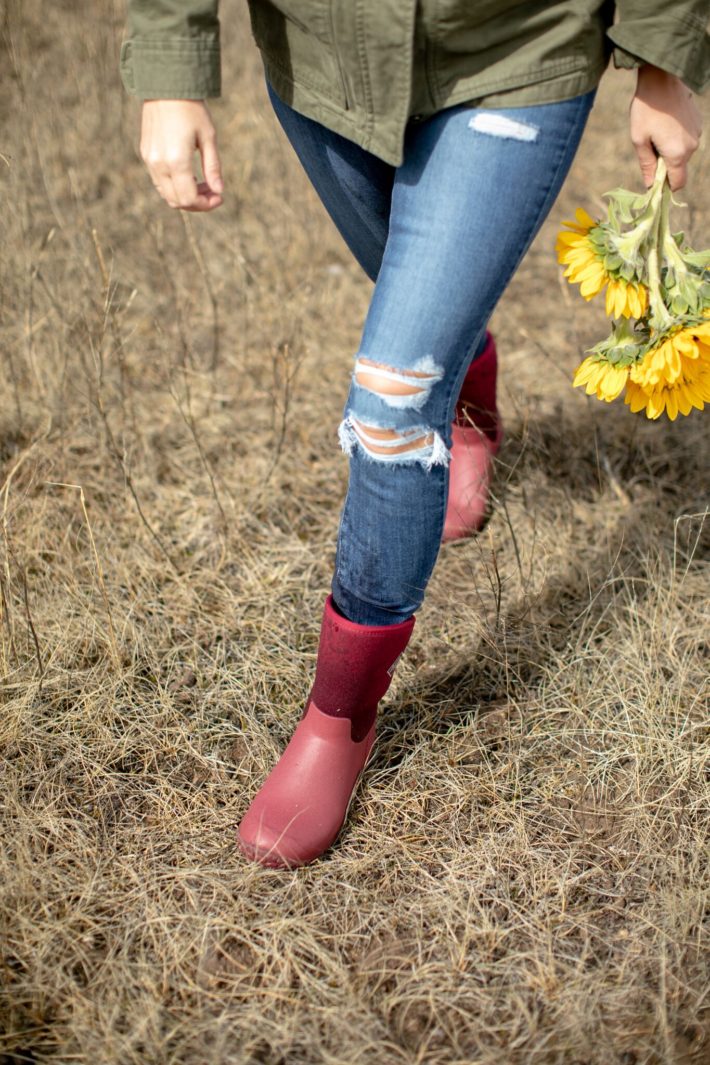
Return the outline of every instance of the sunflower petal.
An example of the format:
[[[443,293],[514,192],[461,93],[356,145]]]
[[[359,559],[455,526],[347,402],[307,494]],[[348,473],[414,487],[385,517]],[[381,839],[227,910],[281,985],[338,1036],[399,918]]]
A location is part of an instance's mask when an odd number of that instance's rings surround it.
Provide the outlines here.
[[[671,389],[667,391],[666,400],[666,412],[670,420],[673,421],[676,419],[678,413],[677,390],[675,389]]]
[[[587,356],[576,369],[573,380],[573,386],[578,387],[587,383],[594,371],[597,361],[593,356]]]
[[[603,288],[605,280],[605,273],[601,271],[585,278],[580,285],[580,293],[585,299],[589,300],[599,293],[599,291]]]
[[[641,317],[642,314],[640,293],[638,288],[633,285],[629,285],[627,289],[627,303],[630,316],[637,319]]]
[[[646,407],[647,418],[656,419],[660,417],[665,407],[665,400],[662,391],[654,391],[648,395]]]
[[[645,315],[648,308],[648,292],[645,285],[639,284],[638,289],[640,301],[640,312],[638,317],[641,317]]]
[[[618,283],[614,304],[615,317],[619,318],[623,315],[626,315],[627,291],[626,286]]]
[[[598,397],[610,403],[619,396],[623,390],[628,378],[628,368],[609,366],[606,372],[600,381],[597,392]]]
[[[612,317],[614,314],[614,308],[616,285],[617,284],[614,280],[610,280],[608,284],[605,296],[605,312],[608,317]]]
[[[588,230],[595,227],[598,223],[581,207],[576,209],[575,216],[579,225],[584,227]]]
[[[689,415],[692,408],[692,404],[688,398],[685,384],[681,383],[677,391],[677,396],[678,408],[681,414],[685,416]]]
[[[629,382],[627,385],[627,391],[625,401],[630,407],[631,412],[636,413],[646,408],[647,395],[639,386]]]

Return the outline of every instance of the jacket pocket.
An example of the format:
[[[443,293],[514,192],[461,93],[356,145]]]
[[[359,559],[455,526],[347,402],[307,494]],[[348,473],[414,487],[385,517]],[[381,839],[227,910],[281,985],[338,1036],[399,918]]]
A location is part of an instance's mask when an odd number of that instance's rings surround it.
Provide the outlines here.
[[[347,106],[344,80],[331,34],[329,0],[302,0],[298,3],[279,0],[278,4],[267,0],[249,0],[249,9],[253,36],[266,61],[293,83],[310,89],[343,107]]]

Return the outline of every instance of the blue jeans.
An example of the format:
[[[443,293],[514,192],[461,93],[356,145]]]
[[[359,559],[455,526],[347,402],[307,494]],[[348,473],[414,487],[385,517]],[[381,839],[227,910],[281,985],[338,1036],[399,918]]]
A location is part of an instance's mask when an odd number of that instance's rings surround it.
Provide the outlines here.
[[[323,203],[359,263],[375,284],[355,362],[340,432],[341,445],[349,456],[349,483],[339,529],[332,593],[337,608],[353,622],[370,626],[406,621],[420,607],[440,546],[446,508],[452,420],[462,381],[473,358],[484,348],[486,323],[554,202],[573,159],[594,100],[595,92],[557,103],[491,111],[460,105],[407,124],[403,164],[396,168],[286,105],[268,88],[277,117]]]

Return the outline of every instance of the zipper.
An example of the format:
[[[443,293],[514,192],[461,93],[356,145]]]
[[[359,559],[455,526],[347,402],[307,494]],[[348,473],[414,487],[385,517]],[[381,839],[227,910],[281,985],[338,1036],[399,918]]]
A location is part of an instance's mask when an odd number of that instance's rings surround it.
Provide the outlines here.
[[[351,110],[351,101],[345,76],[343,65],[341,60],[340,51],[338,47],[335,29],[334,8],[338,0],[329,0],[329,21],[332,44],[337,66],[344,102],[345,110]]]

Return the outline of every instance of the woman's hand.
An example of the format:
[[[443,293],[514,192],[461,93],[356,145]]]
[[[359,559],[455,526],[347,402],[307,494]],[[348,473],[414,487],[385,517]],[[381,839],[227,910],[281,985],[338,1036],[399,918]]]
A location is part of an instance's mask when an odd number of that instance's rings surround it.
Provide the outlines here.
[[[170,207],[191,211],[210,211],[223,203],[223,184],[215,130],[204,101],[168,99],[144,101],[142,107],[140,154],[147,167],[155,187]],[[205,181],[198,183],[194,174],[194,152],[199,149]]]
[[[630,107],[630,133],[639,161],[645,185],[650,188],[654,180],[658,155],[665,159],[671,190],[681,189],[686,183],[688,160],[698,146],[702,128],[701,116],[694,102],[692,94],[679,78],[649,64],[639,67],[636,91]]]

